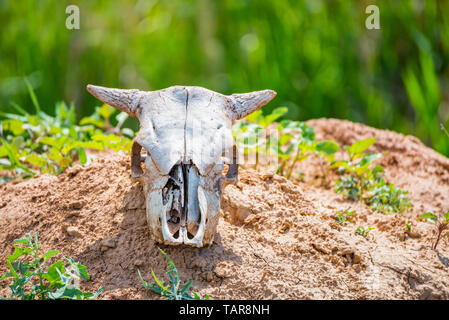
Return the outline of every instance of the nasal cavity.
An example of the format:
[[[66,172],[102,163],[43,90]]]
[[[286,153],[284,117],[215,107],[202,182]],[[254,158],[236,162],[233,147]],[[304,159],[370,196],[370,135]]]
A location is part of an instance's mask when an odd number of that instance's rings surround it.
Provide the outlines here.
[[[190,162],[186,163],[176,164],[171,170],[169,174],[169,178],[162,192],[163,204],[166,209],[166,215],[167,223],[170,233],[175,239],[179,238],[181,227],[186,232],[189,239],[193,239],[198,231],[201,220],[201,213],[199,209],[198,198],[199,172],[195,165]]]

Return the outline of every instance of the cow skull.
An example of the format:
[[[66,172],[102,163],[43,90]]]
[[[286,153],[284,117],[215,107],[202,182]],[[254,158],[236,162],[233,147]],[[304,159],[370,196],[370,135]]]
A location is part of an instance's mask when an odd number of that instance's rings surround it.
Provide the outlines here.
[[[227,96],[199,87],[175,86],[156,91],[148,91],[117,89],[88,85],[87,90],[100,100],[139,119],[140,123],[140,130],[133,142],[131,159],[132,177],[143,184],[146,202],[146,215],[152,236],[156,242],[173,245],[184,244],[199,247],[212,243],[218,220],[222,190],[225,185],[236,182],[238,173],[237,154],[231,128],[234,120],[242,118],[267,104],[277,94],[271,90],[266,90]],[[222,174],[225,164],[229,166],[226,176]],[[141,156],[142,147],[147,152]],[[143,161],[145,170],[140,166]]]

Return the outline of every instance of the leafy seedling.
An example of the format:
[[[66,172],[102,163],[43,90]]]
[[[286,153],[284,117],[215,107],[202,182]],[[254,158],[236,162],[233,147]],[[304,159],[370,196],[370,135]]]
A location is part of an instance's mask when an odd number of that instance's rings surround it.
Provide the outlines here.
[[[358,141],[357,141],[350,146],[345,146],[344,148],[347,152],[350,160],[343,160],[333,161],[330,165],[331,168],[337,168],[342,178],[336,182],[335,187],[337,193],[341,193],[354,200],[363,199],[365,192],[372,183],[372,181],[378,178],[380,173],[383,173],[383,167],[377,166],[372,169],[370,167],[374,160],[378,159],[381,155],[378,153],[366,154],[363,152],[376,142],[376,138],[370,138]]]
[[[246,117],[243,121],[237,122],[232,128],[234,137],[236,141],[239,151],[244,155],[246,159],[252,156],[255,164],[256,169],[260,161],[260,157],[264,157],[276,160],[276,173],[284,176],[287,178],[303,179],[303,174],[297,167],[298,163],[308,158],[309,154],[315,154],[319,157],[321,168],[326,185],[329,185],[328,176],[328,169],[324,164],[325,161],[332,162],[335,158],[334,154],[339,150],[338,144],[332,140],[320,141],[316,141],[314,127],[307,126],[304,122],[288,120],[283,120],[279,122],[274,122],[284,115],[288,110],[286,107],[275,108],[269,115],[263,115],[263,111],[259,110]]]
[[[430,212],[428,212],[419,217],[420,220],[425,219],[430,222],[434,223],[436,226],[437,237],[433,245],[433,247],[434,251],[436,249],[441,237],[442,233],[448,228],[449,222],[449,211],[441,217],[438,216]]]
[[[411,232],[412,227],[412,223],[410,222],[405,222],[405,225],[409,233],[410,232]]]
[[[392,213],[402,213],[408,208],[412,207],[411,201],[407,198],[408,192],[403,190],[399,188],[395,188],[393,184],[387,185],[383,177],[374,182],[371,194],[371,198],[369,198],[368,203],[374,212],[378,211],[385,214]]]
[[[13,241],[23,246],[14,246],[14,253],[8,256],[7,263],[9,271],[0,278],[0,280],[12,278],[13,282],[9,287],[11,290],[10,300],[33,300],[37,298],[44,300],[69,299],[74,300],[86,300],[95,299],[103,291],[104,287],[102,287],[95,293],[81,291],[76,283],[82,279],[89,279],[90,277],[85,266],[68,257],[63,260],[57,261],[46,268],[46,264],[60,251],[56,250],[49,250],[40,257],[39,252],[38,231],[33,235],[32,230],[25,238],[17,239]]]
[[[141,275],[139,268],[138,270],[138,274],[141,281],[144,287],[149,289],[157,294],[167,297],[167,300],[209,300],[210,298],[208,295],[203,299],[195,292],[192,292],[193,296],[187,292],[193,284],[193,280],[190,280],[181,290],[180,287],[181,283],[176,266],[163,250],[159,248],[160,252],[165,256],[169,263],[169,270],[167,273],[169,277],[170,283],[166,286],[163,281],[158,279],[155,274],[153,270],[151,270],[155,283],[149,284],[145,281]]]
[[[316,143],[315,148],[315,152],[319,157],[319,162],[323,177],[324,177],[325,185],[327,188],[329,185],[328,174],[328,170],[329,170],[328,166],[324,166],[324,161],[325,159],[328,163],[332,163],[335,159],[335,153],[340,150],[339,149],[339,145],[334,141],[330,140],[326,140],[324,141],[320,141]]]
[[[348,223],[346,222],[354,222],[354,221],[351,216],[355,214],[357,212],[355,211],[348,211],[348,209],[347,209],[343,212],[337,211],[336,219],[338,223],[345,225]]]
[[[382,166],[378,165],[373,165],[373,162],[382,156],[378,153],[365,154],[364,151],[377,141],[374,137],[368,139],[360,140],[349,146],[344,147],[348,154],[350,160],[339,160],[331,162],[330,168],[337,168],[341,178],[335,182],[335,191],[344,195],[353,200],[361,200],[368,204],[374,212],[380,212],[385,214],[392,213],[402,213],[408,208],[413,206],[407,196],[408,192],[399,188],[395,188],[393,184],[387,184],[383,176],[384,170]]]
[[[374,228],[369,226],[365,228],[366,227],[360,226],[355,230],[355,233],[364,237],[364,238],[368,238],[368,235],[369,237],[371,231],[375,229]]]
[[[273,110],[270,114],[266,115],[263,114],[262,110],[258,110],[246,117],[244,121],[239,122],[233,126],[232,130],[238,146],[242,153],[247,157],[251,154],[255,156],[254,160],[255,170],[258,166],[260,156],[265,156],[269,155],[269,143],[270,137],[266,134],[268,133],[267,128],[276,120],[284,115],[289,109],[285,107],[280,107]]]
[[[266,150],[265,145],[265,129],[261,126],[257,124],[242,121],[233,126],[233,133],[236,138],[236,142],[239,149],[242,154],[247,158],[251,155],[255,155],[255,160],[254,162],[255,168],[256,170],[259,162],[259,158],[263,153],[264,155]]]
[[[279,165],[277,171],[278,174],[283,175],[290,179],[292,175],[297,163],[307,159],[308,155],[307,154],[315,150],[315,132],[313,127],[309,127],[305,123],[296,121],[284,120],[279,123],[277,127],[279,139],[275,142],[272,148],[274,154],[277,156]]]

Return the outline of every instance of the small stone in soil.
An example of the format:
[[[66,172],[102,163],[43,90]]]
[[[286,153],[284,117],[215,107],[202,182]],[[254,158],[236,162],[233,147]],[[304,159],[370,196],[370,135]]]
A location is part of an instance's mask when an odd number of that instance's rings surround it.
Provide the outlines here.
[[[213,273],[211,271],[207,271],[203,273],[202,272],[201,276],[203,279],[209,282],[211,282],[214,278]]]
[[[105,251],[111,248],[115,248],[116,246],[115,240],[111,238],[104,238],[100,243],[102,252],[103,251]]]
[[[68,226],[66,230],[69,235],[72,236],[78,237],[82,237],[82,234],[77,227],[72,226]]]

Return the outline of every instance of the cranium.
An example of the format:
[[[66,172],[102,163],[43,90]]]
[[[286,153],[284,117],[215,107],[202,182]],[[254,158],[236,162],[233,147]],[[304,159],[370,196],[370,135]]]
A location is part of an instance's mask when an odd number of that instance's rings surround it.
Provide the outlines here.
[[[201,87],[175,86],[156,91],[142,91],[135,89],[112,89],[98,86],[88,85],[87,90],[100,100],[139,119],[140,123],[140,130],[133,142],[131,157],[132,177],[142,183],[145,195],[147,220],[153,239],[159,243],[174,245],[184,244],[199,247],[212,243],[217,225],[222,191],[225,185],[236,182],[238,172],[237,153],[231,130],[233,121],[244,117],[268,103],[276,94],[272,89],[241,94],[223,95]],[[229,168],[226,175],[222,173],[226,164]],[[146,152],[142,155],[142,147]]]

